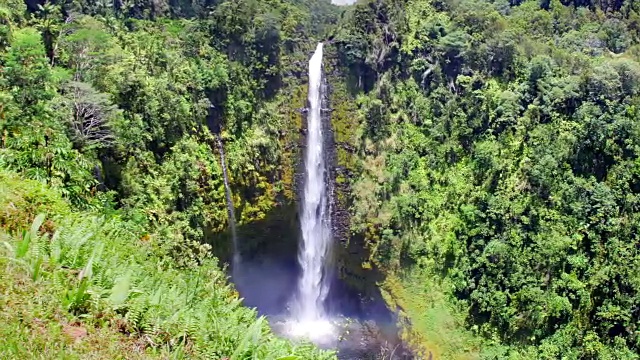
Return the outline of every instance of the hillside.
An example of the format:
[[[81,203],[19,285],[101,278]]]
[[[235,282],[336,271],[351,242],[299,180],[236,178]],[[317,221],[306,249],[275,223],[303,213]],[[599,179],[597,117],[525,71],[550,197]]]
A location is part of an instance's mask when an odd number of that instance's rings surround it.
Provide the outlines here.
[[[67,359],[125,359],[168,358],[179,359],[202,358],[311,359],[332,358],[330,353],[322,354],[309,345],[294,346],[272,335],[264,318],[257,318],[255,312],[242,306],[237,294],[229,284],[205,245],[201,246],[180,263],[173,258],[172,249],[160,234],[151,233],[115,212],[108,214],[72,211],[58,193],[35,181],[21,179],[3,172],[0,176],[0,205],[4,210],[0,215],[2,245],[0,288],[0,359],[34,358]]]
[[[358,117],[352,151],[358,159],[353,169],[351,227],[371,252],[368,261],[388,274],[385,289],[403,307],[425,345],[440,358],[583,359],[636,359],[640,350],[638,334],[640,276],[637,270],[640,217],[640,113],[640,53],[637,3],[534,1],[520,2],[381,0],[359,4],[333,36],[354,102],[358,105],[352,114]]]

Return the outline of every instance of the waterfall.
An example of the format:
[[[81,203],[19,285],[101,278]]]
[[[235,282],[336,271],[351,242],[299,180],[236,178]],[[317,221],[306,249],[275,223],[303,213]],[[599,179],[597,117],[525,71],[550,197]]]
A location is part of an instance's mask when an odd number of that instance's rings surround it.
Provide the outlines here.
[[[305,163],[304,189],[302,206],[301,223],[302,243],[299,250],[298,259],[302,272],[292,310],[294,316],[299,323],[312,324],[326,320],[324,301],[328,292],[328,280],[322,275],[326,272],[324,268],[332,238],[330,222],[329,204],[327,192],[323,128],[321,113],[322,101],[322,68],[323,44],[319,43],[315,52],[309,62],[309,84],[308,97],[309,109],[307,115],[307,141]]]
[[[238,247],[238,242],[236,232],[235,215],[232,197],[230,189],[223,143],[219,133],[216,137],[220,155],[221,166],[223,173],[223,175],[228,214],[228,221],[233,243],[233,252],[232,269],[235,273],[240,260],[240,255]]]

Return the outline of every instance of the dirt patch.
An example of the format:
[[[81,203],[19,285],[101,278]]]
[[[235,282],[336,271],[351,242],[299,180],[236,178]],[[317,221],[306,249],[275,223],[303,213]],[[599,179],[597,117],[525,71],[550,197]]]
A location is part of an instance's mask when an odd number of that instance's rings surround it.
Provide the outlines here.
[[[88,332],[86,328],[77,324],[63,324],[63,333],[67,335],[70,339],[77,343],[81,341],[82,341],[82,339],[88,336]]]

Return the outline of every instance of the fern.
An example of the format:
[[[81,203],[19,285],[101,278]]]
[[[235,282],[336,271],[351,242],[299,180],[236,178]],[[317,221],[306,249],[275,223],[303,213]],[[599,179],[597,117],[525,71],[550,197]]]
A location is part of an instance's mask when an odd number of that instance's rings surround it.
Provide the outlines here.
[[[31,236],[30,233],[25,230],[23,233],[22,240],[17,244],[16,251],[15,255],[17,259],[20,259],[26,256],[29,249],[30,244],[31,240]]]
[[[76,266],[81,258],[82,252],[82,247],[93,235],[93,233],[89,233],[83,235],[79,232],[71,235],[70,237],[72,240],[79,239],[71,243],[70,255],[71,255],[73,259],[70,265],[74,267]]]
[[[60,239],[60,229],[54,233],[51,239],[49,246],[50,249],[49,254],[49,260],[53,265],[57,265],[61,262],[63,255],[62,245]]]
[[[251,345],[259,342],[262,334],[262,330],[264,319],[264,317],[260,317],[251,325],[242,339],[231,356],[230,355],[230,360],[238,360],[247,353],[250,349]]]
[[[45,218],[39,214],[29,228],[17,236],[2,238],[0,250],[12,264],[17,264],[45,289],[49,287],[59,298],[63,308],[83,321],[92,322],[94,326],[110,326],[120,322],[120,330],[140,335],[152,352],[171,354],[165,358],[203,358],[218,359],[230,356],[234,359],[286,360],[328,358],[331,354],[321,353],[310,347],[297,347],[268,333],[265,318],[256,319],[255,312],[244,307],[213,258],[198,257],[198,266],[176,268],[170,255],[149,242],[140,247],[139,236],[129,231],[129,227],[117,219],[107,220],[87,213],[56,220],[57,230],[50,238],[48,234],[39,235],[38,231]],[[117,316],[119,321],[110,321]]]
[[[41,269],[43,261],[43,258],[40,256],[38,256],[35,261],[32,262],[32,268],[31,272],[32,276],[32,281],[36,282],[39,278],[41,273]]]
[[[93,264],[95,257],[96,259],[97,250],[99,249],[95,248],[91,256],[89,258],[86,264],[82,270],[79,275],[79,279],[82,280],[86,279],[89,280],[93,275]]]
[[[82,314],[87,312],[89,307],[88,306],[90,299],[90,295],[88,291],[89,287],[89,281],[85,278],[83,278],[75,289],[71,289],[66,292],[63,298],[63,304],[71,313],[78,314]]]

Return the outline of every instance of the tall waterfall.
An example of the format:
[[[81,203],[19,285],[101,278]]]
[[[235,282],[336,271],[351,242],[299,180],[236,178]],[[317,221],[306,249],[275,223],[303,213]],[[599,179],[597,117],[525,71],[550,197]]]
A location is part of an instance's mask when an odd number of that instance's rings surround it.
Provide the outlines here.
[[[314,324],[326,320],[326,316],[323,304],[328,292],[328,286],[327,279],[323,278],[325,259],[328,255],[331,239],[331,232],[329,206],[325,177],[326,169],[325,162],[323,129],[321,113],[322,101],[322,68],[323,44],[319,42],[315,52],[309,62],[309,87],[308,94],[309,110],[307,114],[307,142],[305,164],[304,188],[301,219],[302,243],[299,251],[298,258],[302,273],[299,282],[297,295],[292,309],[294,316],[299,323],[306,324]]]
[[[233,202],[229,184],[228,174],[226,164],[224,148],[220,135],[218,134],[216,138],[220,154],[221,166],[223,172],[223,176],[227,206],[229,227],[233,242],[233,254],[232,269],[234,273],[239,265],[240,257],[236,232],[235,215]]]

